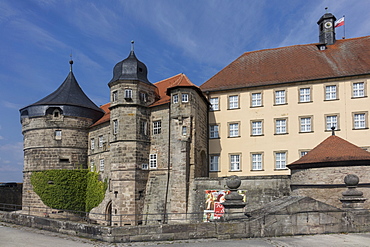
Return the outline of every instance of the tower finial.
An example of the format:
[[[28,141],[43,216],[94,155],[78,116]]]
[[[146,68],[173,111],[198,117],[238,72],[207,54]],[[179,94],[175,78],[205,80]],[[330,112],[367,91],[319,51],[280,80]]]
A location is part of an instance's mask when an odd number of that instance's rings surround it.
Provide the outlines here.
[[[134,40],[132,40],[131,43],[131,52],[134,52]]]
[[[335,128],[337,127],[333,126],[331,127],[332,133],[333,137],[335,134]]]
[[[325,10],[327,14],[328,12],[328,7],[325,7]]]
[[[73,63],[72,56],[72,51],[70,54],[70,62],[69,60],[70,68],[70,72],[72,72],[72,67]]]

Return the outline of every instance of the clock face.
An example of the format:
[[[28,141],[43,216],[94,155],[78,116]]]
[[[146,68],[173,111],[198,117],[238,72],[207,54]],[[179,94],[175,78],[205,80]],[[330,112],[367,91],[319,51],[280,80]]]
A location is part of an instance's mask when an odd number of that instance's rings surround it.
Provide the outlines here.
[[[331,28],[332,27],[332,23],[330,22],[326,22],[325,24],[325,28]]]

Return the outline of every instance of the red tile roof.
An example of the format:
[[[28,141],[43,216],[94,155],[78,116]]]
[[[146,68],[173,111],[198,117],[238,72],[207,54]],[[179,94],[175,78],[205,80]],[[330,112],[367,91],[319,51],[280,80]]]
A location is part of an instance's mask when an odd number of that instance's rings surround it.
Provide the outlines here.
[[[96,122],[89,127],[93,127],[106,122],[110,121],[110,113],[109,106],[110,108],[110,103],[106,103],[108,104],[105,104],[99,107],[105,112],[105,113],[102,118],[101,118]]]
[[[152,104],[151,107],[161,105],[170,102],[170,97],[168,94],[168,89],[172,89],[178,87],[193,87],[198,88],[197,86],[193,84],[185,74],[181,73],[179,74],[174,76],[158,82],[153,84],[158,88],[160,99]]]
[[[288,165],[289,169],[296,169],[316,167],[331,166],[353,165],[364,164],[370,165],[370,153],[351,143],[337,136],[333,135],[326,139],[300,159]]]
[[[170,102],[170,97],[168,94],[168,89],[170,89],[178,87],[194,87],[198,89],[200,88],[198,87],[191,82],[185,74],[180,73],[180,74],[174,76],[158,82],[153,84],[158,88],[158,90],[160,99],[149,106],[152,107],[164,104]],[[101,106],[100,108],[105,112],[104,116],[92,125],[89,127],[93,127],[98,125],[109,121],[110,119],[110,113],[109,106],[110,108],[110,103]]]
[[[341,77],[355,75],[370,74],[370,36],[364,36],[366,37],[338,40],[332,45],[328,45],[326,50],[320,51],[316,44],[297,45],[279,48],[247,52],[242,55],[211,78],[200,87],[202,91],[215,91],[239,88],[259,86],[292,82]]]

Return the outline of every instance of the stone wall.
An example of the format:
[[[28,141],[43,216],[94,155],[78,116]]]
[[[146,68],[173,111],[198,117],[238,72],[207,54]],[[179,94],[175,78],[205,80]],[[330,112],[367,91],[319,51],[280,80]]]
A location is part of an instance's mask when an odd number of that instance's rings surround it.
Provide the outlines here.
[[[290,197],[280,201],[283,206],[276,205],[265,205],[268,207],[267,212],[261,214],[257,214],[255,218],[247,218],[236,221],[181,224],[141,226],[109,227],[66,221],[60,221],[52,219],[26,215],[22,215],[14,213],[0,212],[0,221],[23,225],[56,232],[112,242],[158,241],[196,239],[204,239],[208,238],[221,239],[249,238],[254,237],[267,237],[312,234],[344,233],[353,232],[363,232],[370,231],[370,213],[368,210],[362,211],[346,212],[306,197],[294,198]]]
[[[342,192],[346,191],[346,187],[344,183],[344,177],[349,174],[356,174],[359,178],[359,185],[358,190],[362,191],[365,198],[370,199],[370,174],[368,171],[370,166],[339,166],[337,167],[327,167],[292,170],[291,181],[292,191],[292,195],[301,196],[308,196],[320,201],[337,207],[341,207],[341,203],[339,200],[342,196]],[[370,209],[370,203],[367,199],[363,205],[365,209]]]
[[[22,186],[24,186],[20,183],[17,183],[16,186],[9,187],[1,186],[0,187],[0,204],[11,204],[18,205],[22,205]],[[2,206],[0,205],[0,209]]]

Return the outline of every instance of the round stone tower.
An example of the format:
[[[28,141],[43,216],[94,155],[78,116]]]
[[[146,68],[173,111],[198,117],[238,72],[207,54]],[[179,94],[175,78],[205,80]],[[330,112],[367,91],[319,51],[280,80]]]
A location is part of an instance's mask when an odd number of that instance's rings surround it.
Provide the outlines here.
[[[103,116],[103,111],[94,104],[84,93],[76,80],[72,71],[72,61],[70,61],[70,71],[67,77],[60,87],[54,92],[33,104],[20,109],[22,129],[22,133],[24,137],[24,148],[23,193],[22,205],[24,210],[31,210],[37,212],[34,208],[27,207],[46,207],[33,190],[30,180],[33,171],[39,171],[57,169],[77,169],[87,167],[88,131],[89,126]],[[45,208],[38,211],[44,212]]]

